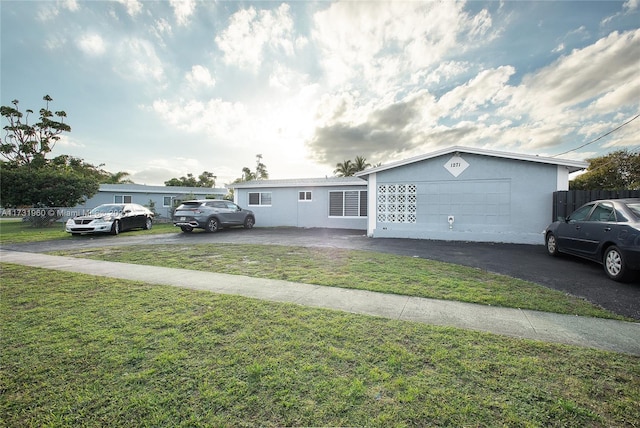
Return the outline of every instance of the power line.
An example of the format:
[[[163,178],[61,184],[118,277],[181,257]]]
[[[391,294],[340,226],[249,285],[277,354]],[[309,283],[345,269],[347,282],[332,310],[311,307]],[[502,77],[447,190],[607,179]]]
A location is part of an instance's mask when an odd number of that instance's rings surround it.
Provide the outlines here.
[[[639,117],[640,117],[640,113],[628,121],[622,124],[616,128],[600,136],[595,139],[576,148],[551,156],[552,158],[566,154],[570,152],[575,151],[594,143],[616,131],[625,126]]]

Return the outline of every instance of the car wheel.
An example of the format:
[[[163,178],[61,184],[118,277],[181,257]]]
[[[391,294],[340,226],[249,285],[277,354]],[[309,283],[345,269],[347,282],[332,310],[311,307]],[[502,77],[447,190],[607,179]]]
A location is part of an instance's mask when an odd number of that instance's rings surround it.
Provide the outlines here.
[[[549,255],[553,256],[557,256],[559,252],[558,250],[557,241],[555,235],[552,233],[548,233],[546,237],[546,248]]]
[[[146,230],[150,230],[152,227],[152,219],[150,218],[146,218],[144,228]]]
[[[254,217],[250,216],[247,216],[244,222],[244,228],[247,229],[252,229],[255,224],[255,220]]]
[[[219,228],[219,226],[218,219],[214,217],[208,219],[205,228],[206,232],[212,233],[216,232]]]
[[[110,230],[111,235],[118,235],[120,232],[120,222],[116,220],[112,223],[111,232]]]
[[[189,226],[180,226],[182,232],[187,233],[191,233],[193,230],[193,228]]]
[[[623,256],[619,249],[614,245],[607,248],[604,254],[603,263],[605,272],[608,277],[616,281],[624,281],[626,278],[628,270],[625,265],[625,261]]]

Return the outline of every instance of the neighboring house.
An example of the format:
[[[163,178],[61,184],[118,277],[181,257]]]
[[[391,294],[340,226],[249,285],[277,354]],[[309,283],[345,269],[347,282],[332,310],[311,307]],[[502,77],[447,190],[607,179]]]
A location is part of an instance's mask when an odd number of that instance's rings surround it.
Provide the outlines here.
[[[92,197],[86,200],[85,203],[74,208],[74,210],[89,210],[101,204],[114,203],[134,203],[149,207],[153,201],[157,219],[168,219],[174,207],[174,200],[182,200],[186,198],[196,198],[201,199],[208,198],[223,199],[227,193],[227,189],[215,188],[191,187],[165,186],[151,186],[139,184],[101,184],[98,192]]]
[[[345,229],[367,229],[367,181],[354,177],[331,177],[329,178],[270,180],[256,180],[231,184],[227,187],[234,188],[234,203],[254,211],[256,218],[256,226],[289,226],[311,228],[315,227]]]
[[[235,203],[255,211],[257,226],[283,226],[362,229],[371,237],[417,238],[422,239],[543,244],[542,230],[552,221],[553,192],[568,189],[569,174],[587,168],[586,162],[493,151],[456,146],[447,149],[376,167],[357,173],[355,177],[314,179],[260,180],[233,184],[228,187],[235,188]]]
[[[369,200],[367,234],[372,237],[417,238],[443,240],[543,244],[542,230],[552,221],[553,191],[568,190],[569,173],[584,169],[589,165],[585,162],[501,152],[458,146],[369,169],[355,174],[368,180]]]

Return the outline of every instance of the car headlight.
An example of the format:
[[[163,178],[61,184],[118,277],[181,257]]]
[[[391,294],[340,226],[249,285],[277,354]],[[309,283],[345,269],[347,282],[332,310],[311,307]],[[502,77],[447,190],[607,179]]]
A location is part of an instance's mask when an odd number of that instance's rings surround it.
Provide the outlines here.
[[[68,219],[66,223],[67,226],[72,226],[74,224],[74,220],[72,219]]]

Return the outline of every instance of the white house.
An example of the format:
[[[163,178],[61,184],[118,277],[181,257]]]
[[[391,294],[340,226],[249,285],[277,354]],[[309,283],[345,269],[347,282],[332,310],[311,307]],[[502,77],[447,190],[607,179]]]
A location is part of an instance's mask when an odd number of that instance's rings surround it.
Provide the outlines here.
[[[372,237],[384,237],[539,244],[543,242],[541,231],[551,221],[553,192],[568,189],[569,173],[585,169],[589,164],[583,162],[455,146],[450,148],[358,172],[355,177],[289,180],[261,180],[234,184],[229,187],[235,188],[235,202],[256,212],[256,226],[289,226],[364,229]]]
[[[278,226],[313,227],[366,230],[367,226],[367,181],[356,177],[328,177],[330,178],[271,180],[257,180],[233,184],[228,187],[234,188],[234,203],[252,210],[256,215],[256,226]]]
[[[74,210],[89,210],[101,204],[114,203],[134,203],[145,206],[149,206],[152,202],[158,218],[169,218],[175,200],[181,200],[187,198],[193,198],[202,199],[207,198],[222,199],[227,193],[227,189],[221,188],[188,187],[168,186],[153,186],[138,184],[101,184],[98,192],[92,197],[87,199],[85,203],[74,208]]]

